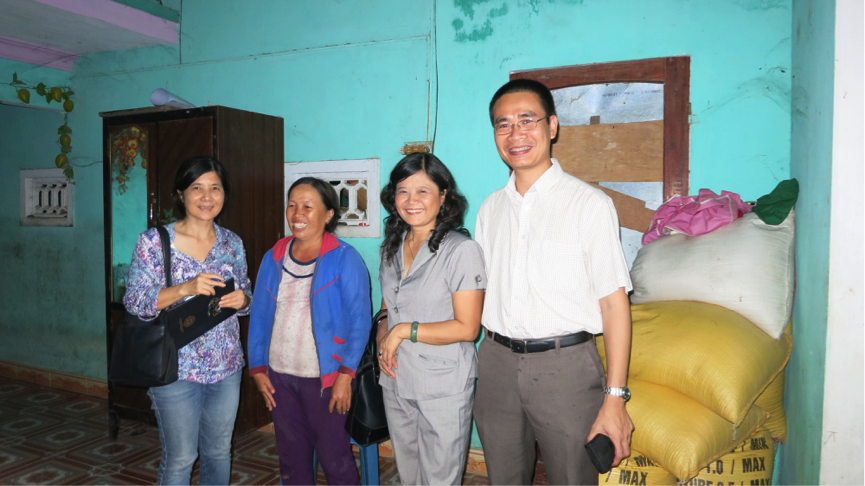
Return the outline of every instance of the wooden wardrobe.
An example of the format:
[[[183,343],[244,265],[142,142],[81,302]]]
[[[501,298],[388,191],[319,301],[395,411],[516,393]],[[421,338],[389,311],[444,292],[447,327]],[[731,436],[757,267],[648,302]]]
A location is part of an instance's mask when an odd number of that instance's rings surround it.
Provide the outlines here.
[[[208,106],[194,109],[174,109],[155,107],[100,113],[103,118],[105,259],[108,363],[115,331],[126,315],[122,300],[125,289],[125,272],[131,256],[130,244],[142,230],[171,221],[173,213],[172,189],[176,169],[187,158],[195,156],[213,156],[224,164],[233,185],[233,191],[221,215],[221,225],[239,235],[245,245],[250,279],[254,283],[263,254],[284,234],[283,118],[219,106]],[[116,438],[121,418],[156,423],[146,389],[112,385],[109,381],[110,435]],[[253,379],[248,376],[248,366],[243,371],[240,404],[234,434],[235,439],[272,421]],[[240,317],[241,339],[246,353],[249,317]],[[120,164],[126,164],[122,174]]]

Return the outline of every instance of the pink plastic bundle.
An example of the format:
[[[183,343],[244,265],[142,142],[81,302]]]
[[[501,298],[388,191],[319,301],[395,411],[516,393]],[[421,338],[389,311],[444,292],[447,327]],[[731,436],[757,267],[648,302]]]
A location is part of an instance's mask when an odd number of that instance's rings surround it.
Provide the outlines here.
[[[743,202],[738,194],[726,191],[719,195],[708,189],[700,189],[698,196],[676,196],[660,206],[653,218],[651,226],[642,239],[643,246],[674,231],[693,236],[709,233],[734,221],[745,214],[751,212],[751,206]]]

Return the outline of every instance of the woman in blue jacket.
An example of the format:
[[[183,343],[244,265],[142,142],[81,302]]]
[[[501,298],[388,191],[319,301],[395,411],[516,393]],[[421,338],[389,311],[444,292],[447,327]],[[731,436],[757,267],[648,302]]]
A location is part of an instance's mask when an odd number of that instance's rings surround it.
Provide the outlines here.
[[[344,428],[354,386],[355,371],[369,338],[371,309],[369,274],[357,250],[333,236],[339,216],[339,202],[335,191],[326,181],[304,176],[289,188],[286,217],[293,236],[279,240],[265,255],[258,273],[250,319],[249,346],[250,372],[272,413],[283,484],[316,484],[311,460],[315,451],[329,484],[359,484],[358,472],[350,446],[350,439]]]

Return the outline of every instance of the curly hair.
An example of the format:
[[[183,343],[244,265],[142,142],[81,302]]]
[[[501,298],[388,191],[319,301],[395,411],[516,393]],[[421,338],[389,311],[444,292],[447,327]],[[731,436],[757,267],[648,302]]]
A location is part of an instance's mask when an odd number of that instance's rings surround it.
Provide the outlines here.
[[[451,173],[437,157],[428,153],[415,153],[404,157],[392,170],[387,184],[381,192],[381,202],[389,214],[385,219],[385,235],[380,252],[382,260],[390,264],[394,263],[405,233],[411,228],[399,215],[395,203],[396,186],[402,181],[419,172],[425,173],[438,187],[440,191],[446,191],[444,201],[440,208],[428,245],[429,249],[434,253],[438,250],[440,243],[449,231],[455,231],[470,237],[470,233],[463,225],[468,203],[466,199],[459,191]]]

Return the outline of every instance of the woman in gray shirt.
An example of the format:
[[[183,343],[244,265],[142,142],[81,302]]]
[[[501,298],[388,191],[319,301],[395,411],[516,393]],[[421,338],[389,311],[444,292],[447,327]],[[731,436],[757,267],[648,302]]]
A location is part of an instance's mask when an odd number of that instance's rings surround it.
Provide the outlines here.
[[[430,153],[408,155],[396,165],[380,197],[389,215],[385,220],[385,239],[381,248],[380,281],[383,299],[381,313],[388,313],[378,328],[379,359],[382,371],[381,379],[390,434],[398,470],[402,484],[460,484],[465,465],[470,436],[472,403],[477,362],[474,341],[479,333],[486,277],[481,249],[463,226],[467,202],[457,189],[453,176],[440,160]]]

